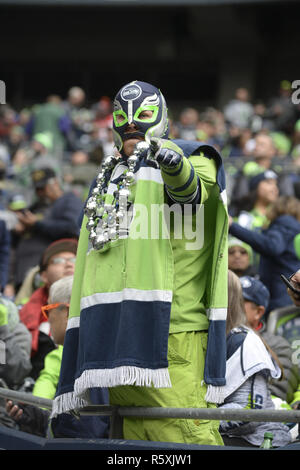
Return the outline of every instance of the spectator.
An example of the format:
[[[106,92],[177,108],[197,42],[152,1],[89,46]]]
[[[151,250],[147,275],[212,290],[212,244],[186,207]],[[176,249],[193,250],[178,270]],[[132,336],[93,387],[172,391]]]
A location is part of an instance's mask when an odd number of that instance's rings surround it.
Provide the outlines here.
[[[297,114],[296,109],[293,103],[291,98],[292,88],[291,83],[287,80],[282,80],[280,83],[278,95],[271,99],[267,109],[266,115],[270,119],[273,124],[273,129],[277,131],[282,131],[288,134],[288,135],[292,133],[293,128],[296,118]]]
[[[11,130],[16,124],[16,114],[14,110],[10,107],[11,106],[7,104],[5,105],[1,105],[0,112],[0,139],[6,139],[9,135]]]
[[[279,398],[288,404],[294,402],[294,394],[298,386],[298,370],[292,361],[292,351],[289,343],[281,336],[273,334],[267,331],[266,323],[264,317],[266,311],[269,303],[270,295],[268,290],[262,282],[249,276],[242,276],[240,280],[242,287],[244,301],[244,305],[247,321],[250,327],[259,334],[276,354],[283,369],[283,376],[281,380],[271,380],[269,385],[272,395]]]
[[[238,214],[235,220],[239,225],[248,229],[260,232],[262,228],[266,228],[269,222],[266,216],[267,210],[271,203],[275,202],[279,196],[279,192],[277,184],[277,175],[271,170],[267,170],[252,177],[249,180],[249,189],[250,191],[247,196],[238,201],[236,205],[238,212]],[[252,254],[252,263],[255,270],[258,270],[259,262],[259,255],[254,251]]]
[[[68,91],[67,95],[67,99],[63,104],[64,108],[68,114],[70,117],[73,111],[81,108],[85,101],[86,97],[85,93],[83,89],[77,86],[72,86]]]
[[[243,129],[250,128],[252,119],[254,114],[254,110],[252,105],[249,100],[250,100],[249,91],[245,88],[241,87],[236,90],[235,98],[226,105],[224,109],[224,115],[229,127],[232,126]]]
[[[88,190],[94,178],[98,168],[96,164],[90,161],[89,156],[87,153],[80,150],[72,153],[71,158],[70,164],[64,166],[63,173],[63,179],[66,185],[84,202],[88,194]]]
[[[238,239],[233,237],[229,237],[228,244],[228,268],[231,270],[239,277],[247,275],[251,275],[253,276],[257,274],[256,269],[252,265],[252,250],[250,246]]]
[[[259,133],[261,131],[266,131],[272,129],[272,127],[269,122],[265,115],[266,115],[266,106],[264,102],[262,101],[258,101],[254,104],[253,108],[254,112],[251,123],[251,131],[255,134]]]
[[[272,169],[272,161],[276,154],[276,149],[273,140],[268,134],[261,132],[255,136],[254,148],[251,156],[253,157],[254,161],[249,161],[243,165],[242,169],[236,173],[234,185],[232,190],[231,209],[239,205],[241,198],[248,197],[249,191],[249,178],[258,174]],[[235,211],[233,215],[237,215]]]
[[[9,272],[9,268],[10,252],[11,244],[10,233],[8,230],[4,221],[0,219],[0,292],[3,292],[8,282]]]
[[[229,230],[230,234],[250,245],[254,251],[260,254],[259,277],[268,289],[271,297],[267,315],[271,310],[291,304],[291,300],[280,277],[280,273],[288,276],[297,269],[299,262],[294,246],[294,238],[300,231],[300,202],[295,198],[287,196],[281,196],[269,208],[267,215],[270,224],[268,228],[260,233],[253,231],[247,229],[230,220],[230,226]]]
[[[293,408],[298,409],[300,408],[300,372],[299,349],[300,332],[299,321],[299,308],[295,311],[290,313],[288,311],[285,315],[281,316],[276,325],[275,331],[277,335],[284,337],[289,343],[294,351],[293,353],[294,361],[298,366],[298,388],[294,395],[291,405]],[[300,290],[300,270],[298,270],[290,276],[288,276],[296,289]],[[293,303],[296,307],[300,307],[300,296],[288,288],[287,291]]]
[[[238,127],[231,126],[228,131],[228,135],[226,143],[222,150],[223,156],[234,157],[243,157],[247,155],[246,148],[248,143],[252,136],[251,130],[247,128],[243,129]]]
[[[276,173],[271,170],[267,170],[254,176],[249,179],[249,194],[244,198],[239,201],[240,210],[236,222],[248,229],[262,228],[268,222],[266,215],[267,210],[271,203],[275,202],[279,195],[277,183],[278,178]]]
[[[176,124],[178,134],[178,138],[188,140],[197,140],[197,131],[199,118],[199,114],[197,110],[193,108],[189,107],[190,108],[186,108],[180,113],[179,120]]]
[[[1,154],[0,157],[0,208],[1,212],[6,210],[10,199],[16,190],[16,186],[15,182],[11,179],[10,179],[8,174],[9,172],[9,163],[5,162],[5,159],[1,158]],[[2,214],[1,217],[2,219]]]
[[[121,157],[103,162],[103,170],[92,186],[85,212],[79,245],[69,317],[71,328],[67,329],[59,385],[53,408],[54,417],[65,411],[83,406],[86,393],[94,387],[109,387],[110,404],[124,406],[152,406],[215,407],[221,396],[225,363],[225,318],[227,303],[227,212],[223,195],[224,174],[220,156],[213,148],[196,141],[172,141],[168,139],[168,124],[166,103],[159,89],[145,82],[135,81],[126,85],[118,92],[114,102],[114,140]],[[187,240],[174,235],[181,226],[182,217],[173,219],[169,239],[162,237],[136,238],[129,233],[135,223],[119,234],[105,229],[105,216],[100,218],[96,233],[93,207],[101,207],[100,199],[105,195],[105,202],[115,204],[112,194],[118,200],[115,181],[122,186],[126,174],[127,181],[133,177],[135,181],[132,210],[142,205],[150,209],[151,205],[184,201],[190,210],[196,201],[204,204],[205,229],[204,246],[189,250],[185,244]],[[188,422],[184,420],[143,420],[125,418],[124,423],[124,438],[197,443],[222,446],[217,421]],[[141,160],[132,156],[137,144],[148,136],[152,136],[150,153]],[[121,198],[125,195],[123,191],[119,193],[120,207],[126,211]],[[78,322],[80,309],[84,310],[83,322]],[[135,176],[128,172],[128,165],[134,166]],[[188,221],[195,223],[196,211]],[[112,210],[112,205],[105,205],[105,210]],[[77,340],[80,333],[80,348]]]
[[[43,367],[46,354],[55,348],[53,341],[49,335],[49,324],[45,319],[41,311],[41,307],[47,303],[49,293],[49,289],[54,281],[73,274],[75,265],[75,258],[77,251],[77,239],[60,239],[50,244],[43,253],[40,265],[40,274],[43,286],[35,290],[28,301],[23,306],[20,310],[20,319],[26,325],[32,336],[31,356],[32,366],[31,376],[35,381]]]
[[[77,150],[83,149],[81,139],[85,134],[85,126],[88,121],[88,128],[92,127],[92,120],[93,112],[83,107],[86,99],[86,95],[84,90],[78,86],[74,86],[69,89],[67,96],[67,100],[63,104],[64,109],[71,124],[66,134],[67,144],[67,150],[73,152]]]
[[[36,170],[32,173],[32,178],[36,193],[38,198],[37,202],[40,207],[36,206],[31,210],[25,210],[24,213],[18,213],[18,219],[21,225],[18,238],[15,244],[15,259],[16,263],[14,272],[15,280],[15,287],[17,291],[30,268],[36,266],[39,262],[42,253],[51,242],[61,238],[78,237],[79,233],[78,221],[83,207],[83,202],[71,191],[64,191],[56,175],[52,169],[48,168]],[[41,213],[38,212],[41,206]]]
[[[31,159],[30,163],[31,171],[42,168],[46,167],[50,167],[58,174],[60,170],[61,162],[53,151],[53,142],[51,134],[45,132],[43,133],[37,133],[33,136],[30,144],[31,150]]]
[[[291,156],[295,159],[296,159],[299,157],[300,147],[300,119],[298,119],[295,124],[294,129],[293,135],[292,144]]]
[[[69,305],[72,290],[73,276],[67,276],[53,283],[50,288],[49,294],[48,305],[44,306],[43,311],[49,320],[51,332],[54,341],[58,348],[47,354],[45,361],[45,367],[42,371],[35,384],[33,391],[33,395],[45,398],[53,399],[55,394],[58,381],[65,334],[67,326]],[[80,418],[75,418],[70,415],[61,415],[60,417],[53,420],[51,424],[51,431],[55,437],[67,437],[98,438],[108,437],[108,417],[90,417],[84,416]],[[21,430],[35,434],[46,436],[48,427],[49,416],[49,412],[40,410],[33,406],[27,405],[20,407],[8,400],[6,409],[9,415],[16,420]],[[91,397],[94,404],[106,404],[108,401],[107,390],[100,390],[92,392]]]
[[[244,305],[240,280],[235,274],[229,271],[228,276],[228,302],[227,335],[226,390],[224,404],[220,405],[220,409],[242,409],[246,408],[257,409],[275,409],[268,386],[268,378],[280,379],[282,372],[274,357],[257,334],[250,328],[246,326],[247,322],[244,310]],[[234,445],[244,447],[261,447],[266,430],[274,434],[273,447],[284,446],[291,442],[292,437],[288,427],[284,423],[268,422],[250,422],[221,420],[220,429],[225,445]]]
[[[15,390],[21,387],[25,379],[29,374],[31,370],[30,352],[31,348],[31,336],[25,325],[20,322],[18,310],[16,306],[13,302],[1,295],[0,298],[0,381],[2,386]],[[5,400],[0,398],[0,424],[15,428],[14,422],[5,414]]]
[[[55,157],[60,159],[65,146],[65,135],[68,131],[70,126],[70,122],[62,105],[61,97],[55,95],[47,96],[46,102],[35,108],[32,114],[30,122],[26,125],[26,130],[30,137],[40,133],[46,133],[51,138],[52,144],[52,150]]]
[[[102,96],[98,103],[96,103],[93,107],[95,113],[94,122],[95,129],[97,129],[98,137],[101,142],[105,143],[112,140],[108,134],[109,129],[112,134],[112,104],[110,99],[106,96]]]
[[[10,159],[14,155],[19,148],[24,144],[26,140],[26,136],[25,131],[23,127],[19,125],[14,125],[11,129],[8,137],[6,143],[10,155]]]

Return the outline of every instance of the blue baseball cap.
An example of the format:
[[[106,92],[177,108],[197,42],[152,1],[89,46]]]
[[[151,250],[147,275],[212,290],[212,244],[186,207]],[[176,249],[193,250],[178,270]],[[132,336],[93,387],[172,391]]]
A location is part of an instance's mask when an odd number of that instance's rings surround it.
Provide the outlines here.
[[[266,170],[266,171],[260,173],[250,178],[249,183],[249,188],[251,191],[257,188],[258,184],[262,181],[270,179],[276,179],[276,181],[278,177],[277,175],[274,171],[270,170]]]
[[[270,293],[267,287],[259,280],[249,276],[242,276],[240,280],[242,287],[243,296],[245,300],[249,300],[257,305],[265,306],[265,310],[268,307],[270,298]]]

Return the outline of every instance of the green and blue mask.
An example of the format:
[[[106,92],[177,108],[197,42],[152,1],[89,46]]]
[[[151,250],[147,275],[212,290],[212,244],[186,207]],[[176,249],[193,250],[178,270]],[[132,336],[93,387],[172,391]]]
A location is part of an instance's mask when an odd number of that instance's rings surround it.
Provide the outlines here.
[[[121,88],[114,99],[113,124],[113,132],[115,144],[118,150],[122,153],[123,142],[130,138],[137,137],[141,137],[147,141],[152,137],[168,138],[168,119],[166,103],[164,98],[160,90],[150,84],[139,81],[134,81]],[[128,134],[127,129],[132,122],[136,127],[136,132]],[[151,116],[146,119],[142,118],[145,111],[152,111]]]

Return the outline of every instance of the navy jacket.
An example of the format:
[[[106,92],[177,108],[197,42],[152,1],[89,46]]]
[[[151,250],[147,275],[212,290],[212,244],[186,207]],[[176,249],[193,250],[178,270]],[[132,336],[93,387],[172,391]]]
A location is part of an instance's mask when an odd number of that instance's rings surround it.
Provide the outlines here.
[[[287,292],[287,288],[280,278],[280,273],[288,277],[300,268],[300,261],[297,257],[294,248],[294,238],[300,231],[300,223],[293,217],[289,215],[282,215],[272,222],[268,228],[260,233],[246,229],[235,223],[232,223],[229,232],[236,237],[250,245],[254,250],[260,254],[259,277],[269,290],[271,297],[267,311],[293,304]]]
[[[47,217],[35,224],[35,232],[40,234],[46,237],[50,240],[49,243],[54,240],[67,237],[79,237],[79,232],[78,219],[83,207],[83,203],[73,192],[67,192],[54,202],[47,214]]]

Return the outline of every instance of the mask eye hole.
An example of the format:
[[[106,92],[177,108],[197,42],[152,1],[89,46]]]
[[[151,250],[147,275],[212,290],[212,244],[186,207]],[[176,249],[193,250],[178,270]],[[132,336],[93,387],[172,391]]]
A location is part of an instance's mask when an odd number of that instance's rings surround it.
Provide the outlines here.
[[[115,126],[118,127],[124,125],[128,120],[126,115],[124,111],[123,110],[120,110],[113,112],[113,117]]]
[[[159,109],[157,106],[152,106],[148,105],[150,106],[146,106],[138,108],[135,113],[134,120],[135,121],[146,122],[151,123],[155,121],[157,117]]]
[[[124,120],[125,122],[125,117],[123,115],[119,114],[116,116],[117,123],[118,122],[120,125]]]
[[[151,110],[143,110],[138,114],[137,118],[140,120],[146,120],[151,119],[153,115],[153,111]]]

